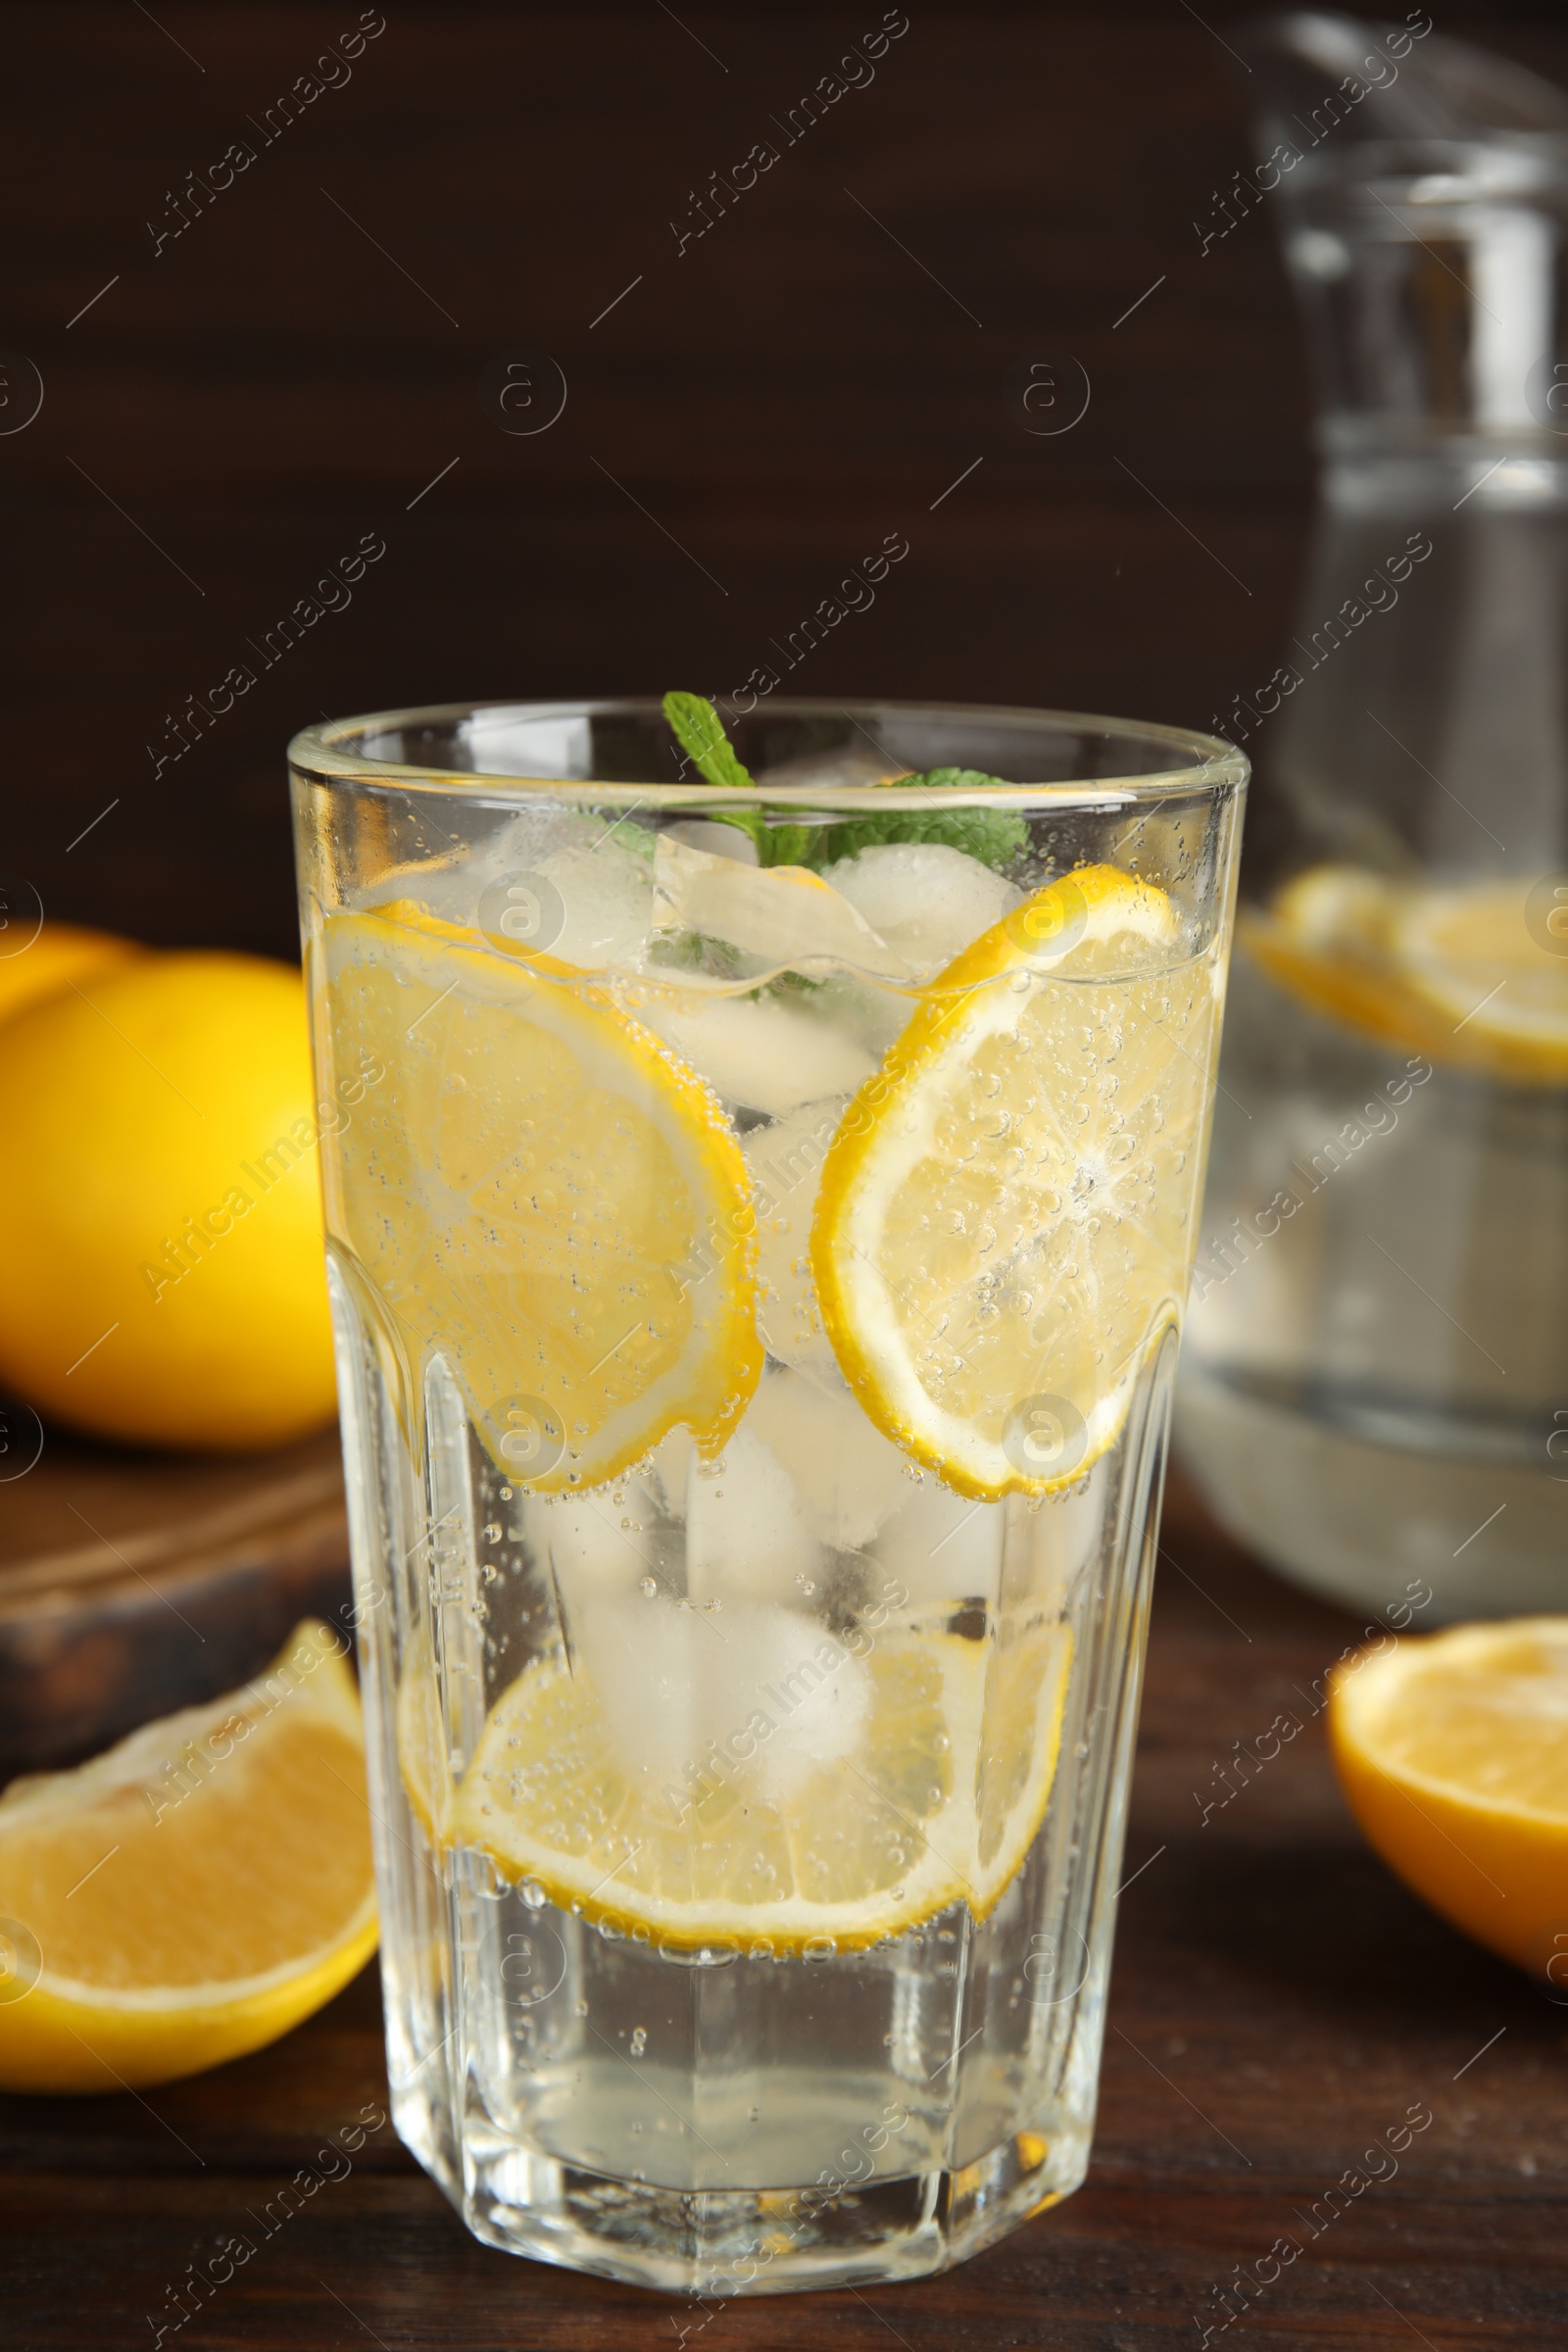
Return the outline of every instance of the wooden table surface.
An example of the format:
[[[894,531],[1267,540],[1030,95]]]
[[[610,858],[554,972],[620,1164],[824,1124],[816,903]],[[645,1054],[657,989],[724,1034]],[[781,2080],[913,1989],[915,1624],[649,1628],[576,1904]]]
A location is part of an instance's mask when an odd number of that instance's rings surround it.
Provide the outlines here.
[[[170,2291],[238,2230],[257,2251],[175,2335],[182,2352],[342,2352],[376,2343],[396,2352],[648,2352],[681,2340],[710,2352],[1051,2347],[1053,2352],[1169,2352],[1218,2341],[1239,2275],[1253,2279],[1249,2307],[1224,2332],[1286,2352],[1412,2345],[1518,2352],[1568,2344],[1568,2012],[1451,1932],[1400,1888],[1365,1847],[1340,1800],[1323,1745],[1314,1684],[1364,1625],[1291,1592],[1236,1552],[1173,1482],[1156,1598],[1094,2163],[1079,2194],[955,2273],[910,2286],[695,2307],[505,2257],[474,2242],[391,2132],[374,1971],[271,2050],[144,2098],[0,2101],[0,2339],[19,2352],[145,2345],[176,2315]],[[1237,1742],[1254,1752],[1281,1712],[1303,1727],[1226,1805],[1219,1770]],[[270,2238],[256,2218],[302,2167],[320,2184]],[[1365,2154],[1412,2115],[1432,2118],[1397,2160]],[[352,2160],[324,2151],[363,2121],[368,2137]]]

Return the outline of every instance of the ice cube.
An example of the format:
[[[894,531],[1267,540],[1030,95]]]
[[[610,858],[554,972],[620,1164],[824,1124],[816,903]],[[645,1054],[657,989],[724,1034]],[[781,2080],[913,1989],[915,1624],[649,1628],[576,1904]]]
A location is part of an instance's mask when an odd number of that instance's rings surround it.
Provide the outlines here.
[[[740,828],[714,820],[694,818],[679,820],[665,829],[661,838],[683,845],[691,850],[753,866],[759,863],[758,848],[748,833]]]
[[[736,1601],[717,1618],[662,1596],[607,1599],[584,1611],[575,1643],[575,1663],[593,1684],[621,1764],[643,1793],[680,1821],[696,1798],[744,1773],[773,1801],[786,1804],[809,1772],[853,1752],[862,1737],[870,1690],[861,1661],[808,1613],[763,1602]]]
[[[873,1559],[902,1587],[911,1607],[975,1600],[994,1607],[999,1595],[1005,1512],[1002,1504],[972,1500],[941,1486],[929,1471],[881,1529],[871,1547]]]
[[[672,1788],[677,1808],[689,1795],[688,1770],[700,1765],[721,1703],[726,1647],[715,1623],[664,1591],[600,1596],[570,1609],[573,1671],[584,1676],[600,1698],[605,1721],[623,1767],[641,1785],[645,1797]]]
[[[795,1370],[773,1369],[764,1374],[747,1422],[790,1474],[803,1521],[813,1536],[838,1549],[855,1550],[865,1545],[909,1494],[908,1459],[874,1427],[848,1394],[836,1397]]]
[[[911,842],[871,847],[827,868],[825,877],[913,972],[929,978],[1020,903],[1025,895],[983,863],[949,845]]]
[[[835,1024],[768,998],[700,997],[695,989],[650,991],[637,1016],[689,1063],[725,1102],[780,1115],[830,1095],[853,1093],[872,1072],[874,1061],[861,1045]]]
[[[758,969],[833,963],[881,977],[899,979],[910,976],[903,955],[891,952],[865,917],[823,878],[802,866],[759,867],[691,848],[664,832],[658,839],[655,863],[655,927],[673,933],[693,932],[727,943],[757,960]]]
[[[806,788],[821,790],[879,785],[897,781],[911,772],[895,760],[867,746],[849,743],[830,751],[812,753],[758,769],[758,780],[776,790]]]
[[[848,1099],[841,1095],[807,1104],[765,1127],[756,1128],[742,1140],[754,1186],[758,1246],[759,1324],[767,1351],[778,1361],[832,1379],[837,1367],[819,1316],[807,1253],[821,1169]]]
[[[821,1546],[805,1522],[793,1483],[771,1449],[745,1424],[729,1438],[716,1464],[698,1463],[687,1484],[687,1592],[695,1603],[716,1598],[722,1606],[734,1597],[793,1604],[810,1600],[820,1590],[823,1568]]]
[[[869,1702],[869,1679],[860,1658],[805,1613],[777,1608],[759,1608],[737,1623],[730,1642],[741,1654],[733,1661],[740,1688],[757,1700],[744,1721],[755,1740],[762,1789],[776,1803],[788,1805],[801,1784],[820,1767],[853,1755],[860,1743]]]
[[[630,1476],[585,1494],[551,1496],[528,1494],[521,1502],[520,1531],[536,1558],[548,1563],[564,1600],[632,1590],[657,1564],[657,1545],[648,1539],[647,1524],[656,1507],[656,1498],[642,1480]]]
[[[653,836],[633,822],[553,810],[530,810],[509,822],[468,868],[474,901],[465,919],[495,936],[498,930],[524,951],[544,952],[582,970],[640,969],[653,922]],[[507,928],[507,909],[496,902],[511,887],[527,918],[514,930]]]

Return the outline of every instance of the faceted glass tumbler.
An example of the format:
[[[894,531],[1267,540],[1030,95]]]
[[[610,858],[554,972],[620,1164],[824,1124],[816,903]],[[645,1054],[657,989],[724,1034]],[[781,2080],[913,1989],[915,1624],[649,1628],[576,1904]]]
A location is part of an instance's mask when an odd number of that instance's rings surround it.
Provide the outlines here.
[[[911,2278],[960,2260],[1077,2186],[1088,2161],[1174,1362],[1208,1133],[1246,761],[1222,743],[1169,729],[1009,710],[769,703],[730,726],[750,786],[703,783],[653,703],[629,701],[405,710],[311,728],[291,746],[304,934],[322,1097],[344,1107],[321,1152],[380,1894],[389,2064],[397,2129],[480,2239],[512,2252],[706,2298]]]

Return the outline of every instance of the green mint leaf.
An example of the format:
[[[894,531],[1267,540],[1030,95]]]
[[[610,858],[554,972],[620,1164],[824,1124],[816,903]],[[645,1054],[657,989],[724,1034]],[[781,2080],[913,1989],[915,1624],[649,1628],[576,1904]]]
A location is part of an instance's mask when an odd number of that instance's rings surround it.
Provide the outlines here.
[[[905,808],[838,820],[824,826],[812,836],[809,862],[819,868],[868,848],[908,842],[935,843],[955,848],[992,867],[1000,867],[1028,843],[1025,819],[1014,811],[947,807],[928,811]],[[898,786],[974,789],[994,786],[1004,781],[976,770],[943,767],[900,778]]]
[[[808,825],[793,822],[769,823],[761,810],[713,809],[710,819],[739,828],[753,840],[761,867],[803,863],[817,870],[869,847],[910,842],[931,842],[953,847],[995,868],[1003,865],[1028,843],[1024,818],[1010,811],[948,807],[927,812],[906,808]],[[720,789],[755,790],[754,779],[733,751],[714,707],[700,695],[673,691],[663,697],[664,713],[673,732],[708,783]],[[1004,781],[979,771],[949,766],[900,778],[900,786],[968,789],[991,787]]]
[[[760,861],[765,866],[809,864],[819,829],[793,822],[765,825],[759,843]]]
[[[754,779],[733,751],[714,707],[704,696],[671,690],[663,696],[663,709],[667,723],[707,783],[720,789],[754,790]],[[765,824],[760,810],[714,809],[710,820],[729,824],[747,835],[757,848],[760,864],[778,861],[769,859]]]
[[[715,708],[701,695],[672,691],[663,696],[663,710],[669,726],[708,783],[721,789],[754,790],[754,780],[729,744]]]

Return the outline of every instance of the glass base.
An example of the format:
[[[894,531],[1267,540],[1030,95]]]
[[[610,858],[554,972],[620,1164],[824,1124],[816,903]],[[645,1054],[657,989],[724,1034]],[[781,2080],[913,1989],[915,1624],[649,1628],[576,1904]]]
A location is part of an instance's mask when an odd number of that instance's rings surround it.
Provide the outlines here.
[[[501,2250],[654,2290],[708,2300],[913,2280],[963,2262],[1080,2186],[1088,2168],[1091,2131],[1072,2127],[1053,2140],[1019,2132],[957,2171],[939,2168],[835,2188],[833,2182],[766,2190],[675,2190],[565,2164],[472,2128],[466,2133],[466,2187],[426,2132],[430,2117],[400,2102],[394,2112],[401,2134],[478,2239]]]

